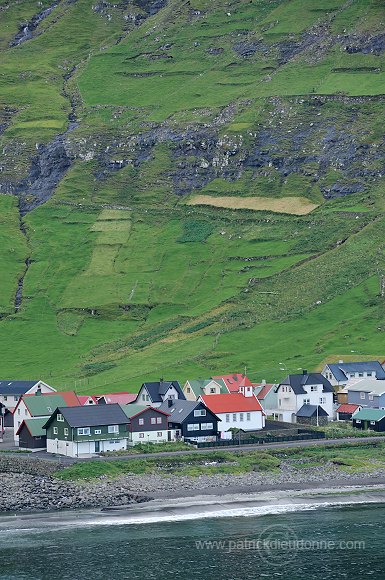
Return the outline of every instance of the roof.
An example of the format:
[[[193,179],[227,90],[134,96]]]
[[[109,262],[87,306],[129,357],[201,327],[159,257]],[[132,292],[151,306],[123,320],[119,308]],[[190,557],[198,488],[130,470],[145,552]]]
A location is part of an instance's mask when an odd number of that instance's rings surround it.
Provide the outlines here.
[[[347,392],[367,392],[372,393],[378,395],[385,393],[385,380],[379,380],[372,378],[373,379],[368,378],[364,378],[357,381],[350,385],[347,385]]]
[[[155,382],[149,382],[143,383],[141,388],[145,387],[149,395],[152,402],[163,402],[163,397],[166,393],[172,385],[176,390],[180,399],[185,399],[185,396],[182,390],[178,381],[159,381]]]
[[[23,396],[22,399],[31,415],[34,416],[50,416],[58,406],[67,406],[71,407],[76,406],[80,406],[80,403],[76,395],[73,391],[68,391],[66,392],[48,393],[39,395],[33,394]],[[16,408],[21,404],[19,402]]]
[[[182,423],[196,408],[201,407],[205,407],[204,403],[200,401],[177,400],[173,400],[172,403],[173,403],[171,407],[168,406],[168,401],[165,401],[158,409],[170,414],[169,421],[176,423]],[[210,397],[214,397],[219,395],[209,395]],[[210,409],[208,409],[211,413]]]
[[[106,404],[111,404],[115,403],[123,405],[129,404],[135,401],[137,397],[137,393],[119,392],[121,393],[116,393],[101,395],[97,397],[97,401],[104,397]]]
[[[381,409],[364,408],[355,413],[353,419],[356,420],[361,420],[378,421],[384,418],[385,416],[385,410]]]
[[[228,393],[230,394],[208,395],[201,396],[201,398],[208,409],[215,414],[238,412],[244,412],[259,411],[264,412],[258,400],[255,396],[246,397],[239,393]]]
[[[4,380],[0,380],[0,395],[22,395],[26,393],[37,384],[42,381],[38,380],[30,381],[20,381]]]
[[[90,405],[74,407],[60,407],[56,410],[61,414],[71,427],[86,427],[119,424],[127,424],[127,417],[119,404],[112,404],[110,405]],[[56,416],[56,412],[47,420],[46,424],[47,428]]]
[[[257,396],[258,400],[261,400],[265,398],[269,393],[276,385],[274,384],[265,384],[256,396]]]
[[[46,431],[43,427],[47,421],[47,417],[40,417],[38,418],[31,418],[23,420],[20,426],[17,431],[16,435],[19,435],[23,427],[26,426],[29,432],[32,437],[41,437],[46,435]]]
[[[119,405],[125,414],[128,419],[130,419],[137,415],[138,415],[149,410],[150,409],[154,411],[159,412],[166,415],[170,414],[158,408],[156,408],[149,406],[145,406],[137,404],[129,404],[127,405]]]
[[[339,363],[335,363],[327,365],[337,381],[346,381],[348,377],[347,377],[346,373],[364,372],[371,371],[376,373],[376,378],[381,379],[385,379],[385,372],[381,365],[378,361],[359,361],[361,362]]]
[[[296,416],[299,417],[316,417],[317,415],[317,406],[315,405],[305,404],[297,411]],[[328,413],[320,406],[318,406],[318,415],[319,417],[324,416],[328,416]]]
[[[341,404],[337,409],[336,413],[345,413],[349,414],[356,413],[354,412],[361,408],[360,407],[359,405],[351,404]]]
[[[217,384],[220,388],[220,393],[229,393],[225,383],[222,379],[215,379],[211,378],[206,380],[189,380],[188,382],[196,397],[200,396],[203,392],[203,389],[208,385],[213,382]]]
[[[225,384],[225,385],[230,393],[236,393],[239,391],[239,387],[248,386],[253,386],[253,384],[248,378],[248,377],[242,374],[238,373],[239,374],[233,374],[218,376],[212,376],[212,379],[216,380],[221,378]]]
[[[333,388],[329,380],[324,377],[321,373],[311,373],[309,374],[297,374],[289,375],[277,386],[277,391],[280,385],[290,385],[292,389],[296,395],[301,394],[307,394],[303,386],[308,385],[315,385],[322,384],[323,388],[322,392],[334,392]]]
[[[77,395],[79,401],[82,406],[88,404],[88,401],[91,399],[95,405],[96,403],[97,405],[97,397],[93,395],[88,395],[90,396],[84,395]]]

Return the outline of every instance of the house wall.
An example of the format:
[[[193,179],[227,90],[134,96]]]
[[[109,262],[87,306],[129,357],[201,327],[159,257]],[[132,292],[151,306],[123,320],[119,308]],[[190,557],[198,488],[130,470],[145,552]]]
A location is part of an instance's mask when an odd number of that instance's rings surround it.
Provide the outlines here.
[[[359,405],[363,407],[378,408],[385,408],[385,394],[381,395],[382,396],[377,395],[373,395],[373,399],[369,398],[369,392],[361,391],[356,391],[348,390],[348,403],[355,404]]]
[[[189,381],[186,381],[186,382],[183,388],[183,392],[187,400],[194,401],[197,399],[193,390],[190,385]]]
[[[136,432],[141,432],[166,431],[168,430],[168,417],[163,413],[157,411],[153,409],[149,408],[135,417],[131,418],[130,424],[128,430],[133,433]],[[144,422],[141,425],[141,419]],[[155,423],[151,421],[155,419]]]
[[[267,395],[263,400],[264,401],[260,401],[262,406],[264,410],[267,415],[271,415],[277,407],[278,403],[278,397],[276,392],[275,394],[275,390],[276,389],[272,388]]]
[[[161,443],[165,442],[169,440],[168,429],[164,430],[160,429],[156,431],[150,431],[132,432],[128,434],[128,445],[131,446],[135,445],[139,443]]]
[[[74,441],[70,440],[64,441],[63,440],[47,438],[47,452],[58,454],[70,457],[81,457],[92,456],[96,454],[95,447],[95,439],[91,437],[88,441]],[[121,439],[102,440],[98,440],[100,452],[117,451],[127,449],[128,439],[126,438],[119,438]]]
[[[355,420],[353,416],[353,426],[358,429],[364,430],[365,429],[369,429],[377,432],[381,432],[385,431],[385,418],[381,419],[380,421],[376,421],[374,425],[371,425],[371,422],[362,420],[358,423],[356,419]]]
[[[20,433],[19,440],[19,448],[24,449],[46,449],[46,436],[36,437],[31,436],[30,432],[25,425],[24,425]]]
[[[276,410],[277,413],[283,413],[286,411],[290,411],[291,413],[295,413],[306,403],[313,405],[319,405],[328,413],[330,420],[333,419],[334,410],[333,405],[333,393],[327,392],[323,392],[323,385],[306,385],[302,388],[307,392],[304,394],[295,395],[292,389],[288,391],[282,389],[291,388],[285,385],[280,385],[278,392],[278,407]],[[312,391],[310,387],[316,387],[317,391]]]
[[[31,415],[28,409],[23,400],[24,399],[21,399],[14,413],[14,438],[16,445],[17,443],[18,445],[19,437],[16,433],[20,426],[23,420],[26,419],[31,418]]]
[[[232,428],[242,429],[247,430],[256,430],[263,429],[265,425],[265,418],[261,411],[251,411],[250,414],[250,420],[247,420],[247,412],[243,412],[243,420],[241,420],[241,412],[231,413],[225,413],[216,415],[221,419],[221,423],[219,423],[218,428],[220,432],[225,432]]]
[[[188,417],[179,425],[183,437],[194,440],[206,441],[211,441],[216,439],[218,434],[218,426],[220,423],[215,415],[201,403],[195,410],[206,411],[206,415],[195,416],[194,411],[188,415]],[[204,429],[201,427],[208,423],[213,423],[213,429]],[[194,424],[194,429],[190,429],[188,428]],[[172,415],[168,420],[172,422]]]

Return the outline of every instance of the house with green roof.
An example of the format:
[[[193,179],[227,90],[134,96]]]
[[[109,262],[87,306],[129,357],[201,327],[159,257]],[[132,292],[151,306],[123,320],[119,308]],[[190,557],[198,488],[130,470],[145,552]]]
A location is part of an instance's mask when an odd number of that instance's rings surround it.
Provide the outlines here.
[[[362,409],[355,413],[352,418],[353,426],[358,429],[365,430],[369,429],[377,432],[381,432],[385,431],[385,409],[362,408]]]
[[[229,392],[224,381],[221,379],[210,379],[206,380],[187,380],[183,388],[183,392],[187,400],[195,401],[201,396],[205,395],[226,394]]]
[[[38,390],[33,394],[22,395],[14,410],[14,434],[15,444],[18,445],[19,441],[19,437],[17,433],[23,421],[23,420],[32,418],[41,417],[49,418],[57,407],[67,406],[71,407],[78,406],[81,404],[75,393],[72,391],[49,393],[44,393]]]
[[[19,448],[24,449],[29,449],[33,451],[43,450],[46,449],[46,432],[43,426],[47,422],[47,417],[40,417],[36,418],[24,419],[17,431],[17,435],[19,440]]]

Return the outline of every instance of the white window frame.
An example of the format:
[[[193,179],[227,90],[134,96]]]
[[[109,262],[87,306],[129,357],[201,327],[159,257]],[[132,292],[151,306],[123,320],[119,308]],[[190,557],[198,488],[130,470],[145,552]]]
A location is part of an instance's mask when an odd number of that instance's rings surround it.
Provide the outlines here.
[[[53,434],[56,435],[58,434],[58,428],[54,426],[53,429]]]
[[[144,433],[139,433],[139,438],[144,438]]]
[[[204,409],[198,409],[194,410],[194,417],[206,416],[206,410]]]
[[[138,424],[140,425],[144,425],[144,418],[139,418],[138,420]]]
[[[154,425],[156,424],[156,417],[151,417],[151,424]]]
[[[310,389],[312,393],[313,392],[317,392],[318,390],[318,386],[316,385],[312,385]]]
[[[157,417],[156,420],[156,424],[162,424],[162,417]]]
[[[87,436],[91,435],[91,431],[90,427],[85,427],[81,428],[77,428],[77,435],[80,436]]]
[[[368,396],[368,398],[371,402],[372,401],[374,400],[374,396],[371,392]]]
[[[100,429],[95,429],[94,432],[97,436],[98,435],[102,433],[102,430]]]
[[[226,423],[229,423],[230,421],[230,414],[226,414]]]
[[[68,428],[64,428],[64,435],[67,436],[69,435],[69,429]]]
[[[244,418],[244,413],[242,412],[240,412],[240,419],[239,417],[240,422],[243,422]]]
[[[246,414],[246,420],[249,421],[251,420],[251,414],[252,413],[248,412]]]
[[[60,422],[64,422],[64,418],[62,414],[60,413],[58,413],[56,419],[57,417],[57,421]]]
[[[114,433],[119,433],[119,425],[109,425],[108,428],[108,432],[109,434]]]
[[[365,400],[366,394],[365,392],[360,392],[360,398],[361,400]]]

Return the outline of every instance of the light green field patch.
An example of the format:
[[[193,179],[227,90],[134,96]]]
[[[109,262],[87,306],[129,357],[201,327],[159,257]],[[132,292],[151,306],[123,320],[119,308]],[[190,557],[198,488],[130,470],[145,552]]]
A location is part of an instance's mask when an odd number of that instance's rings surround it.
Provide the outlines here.
[[[98,221],[111,220],[115,221],[122,220],[131,220],[132,216],[132,214],[130,210],[123,210],[107,209],[103,209],[97,218]]]
[[[91,261],[84,275],[91,277],[95,275],[98,276],[103,276],[114,273],[114,263],[120,247],[119,245],[103,245],[99,244],[95,249],[92,256]]]

